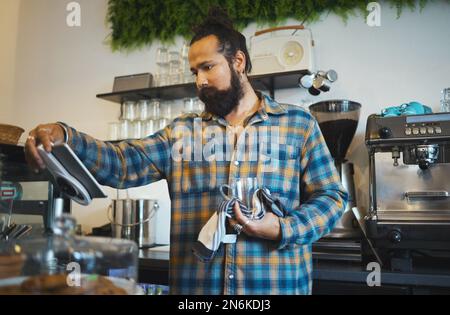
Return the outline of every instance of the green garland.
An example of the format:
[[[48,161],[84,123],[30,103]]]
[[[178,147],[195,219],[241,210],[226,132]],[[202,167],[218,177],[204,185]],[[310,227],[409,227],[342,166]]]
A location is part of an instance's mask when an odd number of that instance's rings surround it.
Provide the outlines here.
[[[165,43],[172,43],[178,34],[187,39],[192,36],[192,27],[202,21],[207,14],[209,7],[213,5],[219,5],[226,10],[234,22],[236,27],[241,30],[252,22],[256,22],[260,26],[264,25],[273,26],[282,23],[291,17],[301,22],[316,22],[322,14],[335,13],[345,21],[358,10],[367,14],[366,6],[369,1],[353,0],[238,0],[108,0],[108,7],[107,22],[111,25],[112,31],[108,39],[109,43],[113,50],[133,50],[151,44],[157,39]],[[408,7],[413,11],[418,3],[414,0],[386,0],[392,7],[397,7],[397,15],[400,16],[403,7]],[[430,0],[420,0],[419,5],[421,10]]]

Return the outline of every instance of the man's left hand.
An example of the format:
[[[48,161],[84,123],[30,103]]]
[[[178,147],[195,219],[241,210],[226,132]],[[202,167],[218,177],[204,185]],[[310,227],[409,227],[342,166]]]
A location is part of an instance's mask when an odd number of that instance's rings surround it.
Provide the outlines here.
[[[277,241],[281,240],[281,228],[278,215],[277,216],[271,212],[266,212],[263,218],[259,220],[250,220],[249,218],[242,214],[239,204],[236,202],[234,206],[235,219],[228,219],[232,227],[237,223],[243,227],[242,232],[243,232],[250,236],[271,240]]]

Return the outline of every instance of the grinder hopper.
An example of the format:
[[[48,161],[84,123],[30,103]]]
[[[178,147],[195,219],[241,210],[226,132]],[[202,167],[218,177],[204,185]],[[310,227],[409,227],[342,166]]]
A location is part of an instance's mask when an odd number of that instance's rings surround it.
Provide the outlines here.
[[[328,236],[341,238],[346,237],[352,237],[355,233],[359,233],[353,226],[352,222],[354,217],[351,209],[356,206],[356,200],[354,183],[353,178],[353,164],[347,161],[345,157],[348,149],[356,131],[359,119],[361,104],[347,100],[329,100],[312,104],[309,108],[311,113],[316,119],[332,156],[344,187],[349,192],[349,201],[342,217],[334,229]]]

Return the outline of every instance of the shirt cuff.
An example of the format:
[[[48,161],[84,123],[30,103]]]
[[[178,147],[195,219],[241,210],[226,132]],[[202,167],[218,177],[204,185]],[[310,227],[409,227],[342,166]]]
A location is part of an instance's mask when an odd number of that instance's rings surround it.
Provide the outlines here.
[[[289,223],[289,219],[286,217],[284,218],[280,217],[279,220],[280,225],[281,229],[281,240],[278,246],[278,248],[279,250],[285,248],[289,243],[289,239],[292,238],[293,232],[291,227]]]
[[[68,127],[65,123],[61,122],[57,122],[57,124],[61,126],[63,130],[64,134],[64,143],[68,143],[69,138],[68,133]]]

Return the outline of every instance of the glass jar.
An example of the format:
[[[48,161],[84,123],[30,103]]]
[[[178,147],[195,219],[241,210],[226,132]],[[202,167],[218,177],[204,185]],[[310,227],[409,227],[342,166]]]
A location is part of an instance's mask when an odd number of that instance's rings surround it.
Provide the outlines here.
[[[12,242],[0,243],[0,293],[31,294],[139,294],[139,288],[136,284],[137,276],[138,249],[135,242],[127,240],[102,237],[86,237],[74,236],[74,230],[76,225],[75,218],[65,215],[56,219],[54,233],[50,236]]]

